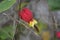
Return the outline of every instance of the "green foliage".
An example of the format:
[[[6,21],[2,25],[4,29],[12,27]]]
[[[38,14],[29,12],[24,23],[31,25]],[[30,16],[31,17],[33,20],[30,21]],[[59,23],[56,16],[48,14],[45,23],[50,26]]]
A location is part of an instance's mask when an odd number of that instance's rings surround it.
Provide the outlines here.
[[[0,29],[0,39],[3,40],[7,39],[8,38],[12,39],[13,37],[13,30],[12,25],[6,25],[8,26],[4,26],[4,27]]]
[[[8,33],[3,32],[5,31],[0,30],[0,39],[3,40],[9,37],[7,34]]]
[[[30,2],[32,0],[26,0],[26,2]]]
[[[60,0],[48,0],[48,3],[50,10],[60,10]]]
[[[40,21],[39,23],[38,21],[38,25],[37,23],[39,31],[38,33],[39,35],[42,31],[47,29],[47,27],[48,29],[47,24],[44,23]]]

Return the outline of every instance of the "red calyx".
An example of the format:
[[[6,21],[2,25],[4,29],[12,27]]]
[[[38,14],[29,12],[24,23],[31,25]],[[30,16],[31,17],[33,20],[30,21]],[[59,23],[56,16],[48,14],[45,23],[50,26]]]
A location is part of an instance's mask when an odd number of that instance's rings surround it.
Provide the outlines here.
[[[31,11],[29,11],[31,10],[27,8],[23,8],[23,9],[19,11],[19,18],[20,18],[25,21],[28,22],[29,22],[33,19],[33,15]]]

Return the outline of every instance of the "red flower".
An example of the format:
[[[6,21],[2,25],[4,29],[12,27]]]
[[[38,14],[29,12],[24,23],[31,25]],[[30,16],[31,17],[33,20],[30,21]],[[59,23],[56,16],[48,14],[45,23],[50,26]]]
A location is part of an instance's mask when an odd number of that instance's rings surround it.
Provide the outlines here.
[[[31,10],[27,8],[23,8],[23,9],[19,11],[19,18],[20,18],[25,21],[28,22],[29,22],[33,19],[33,15],[31,11],[29,11]]]
[[[56,32],[56,37],[59,38],[60,38],[60,32]]]

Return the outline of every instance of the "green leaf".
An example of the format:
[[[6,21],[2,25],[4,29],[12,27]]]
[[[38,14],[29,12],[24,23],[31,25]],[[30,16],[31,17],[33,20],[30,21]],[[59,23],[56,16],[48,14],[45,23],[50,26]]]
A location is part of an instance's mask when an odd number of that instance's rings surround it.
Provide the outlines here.
[[[8,33],[6,33],[2,30],[0,30],[0,37],[1,39],[5,39],[9,37],[7,34]]]
[[[10,26],[6,26],[4,29],[12,38],[13,36],[13,26],[11,24]]]
[[[12,39],[14,34],[13,31],[14,30],[12,25],[6,25],[8,26],[4,26],[4,27],[0,29],[0,37],[1,39],[5,39],[9,38]]]
[[[4,1],[0,2],[0,13],[10,8],[16,1],[17,0],[2,0]]]

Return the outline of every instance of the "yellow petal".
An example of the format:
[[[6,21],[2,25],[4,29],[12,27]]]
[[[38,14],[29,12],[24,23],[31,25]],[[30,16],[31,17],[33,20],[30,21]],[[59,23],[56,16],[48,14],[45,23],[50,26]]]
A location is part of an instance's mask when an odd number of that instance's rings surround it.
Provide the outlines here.
[[[33,19],[33,21],[30,21],[29,25],[34,28],[34,25],[37,24],[37,21]]]
[[[32,27],[34,27],[34,25],[33,21],[30,21],[29,25]]]
[[[33,20],[33,23],[36,24],[37,24],[37,22],[34,18]]]

